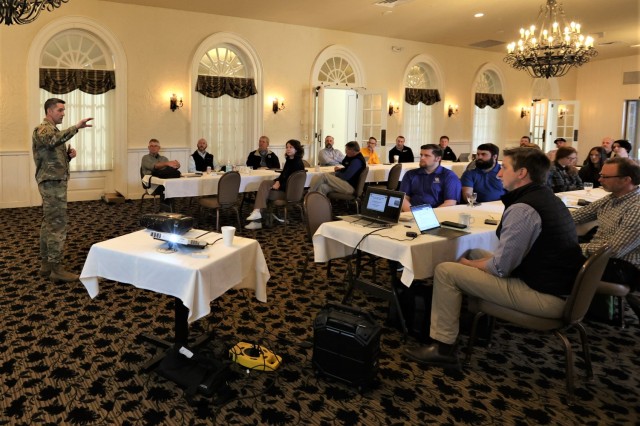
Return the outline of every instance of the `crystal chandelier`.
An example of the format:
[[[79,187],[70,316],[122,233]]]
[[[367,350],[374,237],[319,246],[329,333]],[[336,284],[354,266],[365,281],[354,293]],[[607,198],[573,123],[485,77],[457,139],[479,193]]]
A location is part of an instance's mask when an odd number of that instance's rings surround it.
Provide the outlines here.
[[[35,20],[43,9],[51,11],[61,6],[62,3],[66,3],[70,0],[0,0],[0,24],[3,23],[7,25],[18,24],[27,24]]]
[[[507,46],[508,53],[504,60],[514,68],[520,70],[525,69],[532,78],[539,78],[562,77],[573,67],[581,66],[598,54],[593,47],[593,37],[586,37],[580,33],[580,24],[573,22],[567,25],[562,6],[555,0],[547,0],[545,5],[541,7],[536,26],[531,26],[528,30],[520,29],[520,39],[517,43],[513,42]]]

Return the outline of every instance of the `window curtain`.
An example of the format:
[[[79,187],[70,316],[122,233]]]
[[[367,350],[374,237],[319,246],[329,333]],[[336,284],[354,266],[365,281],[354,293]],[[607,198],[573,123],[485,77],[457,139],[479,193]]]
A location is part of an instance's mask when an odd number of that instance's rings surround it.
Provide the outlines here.
[[[111,70],[75,69],[62,69],[40,68],[39,73],[39,87],[53,94],[64,94],[69,93],[77,89],[85,93],[96,95],[103,94],[115,88],[115,71]]]
[[[195,90],[207,97],[212,98],[218,98],[225,94],[236,99],[243,99],[253,95],[257,94],[254,78],[246,78],[224,77],[199,75],[197,81]]]
[[[426,105],[429,106],[441,101],[439,93],[437,89],[425,89],[405,88],[405,102],[411,105],[417,105],[421,102]]]
[[[494,109],[497,109],[504,105],[504,100],[501,94],[479,93],[475,93],[475,104],[477,107],[482,109],[488,106]]]

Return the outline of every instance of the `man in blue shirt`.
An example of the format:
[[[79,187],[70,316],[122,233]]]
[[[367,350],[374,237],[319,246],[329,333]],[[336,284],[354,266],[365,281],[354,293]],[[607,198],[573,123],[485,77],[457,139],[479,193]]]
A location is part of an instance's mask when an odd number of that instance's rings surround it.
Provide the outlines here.
[[[405,193],[405,199],[403,205],[403,211],[409,211],[411,205],[417,205],[428,204],[435,208],[440,207],[452,206],[457,204],[460,198],[461,190],[461,182],[454,172],[441,166],[440,163],[443,152],[439,146],[434,144],[421,145],[419,168],[407,172],[404,176],[401,183],[400,190]]]
[[[462,188],[462,201],[467,203],[467,199],[473,192],[477,193],[477,202],[486,202],[499,200],[505,192],[502,184],[497,176],[501,167],[498,161],[499,147],[491,143],[478,145],[476,160],[472,167],[467,169],[463,174],[461,178]]]

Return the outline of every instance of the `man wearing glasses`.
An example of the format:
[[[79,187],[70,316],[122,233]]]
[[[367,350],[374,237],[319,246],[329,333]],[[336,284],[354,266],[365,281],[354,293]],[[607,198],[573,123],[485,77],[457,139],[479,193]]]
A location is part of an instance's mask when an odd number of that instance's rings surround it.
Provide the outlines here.
[[[608,245],[613,249],[613,254],[602,277],[603,281],[629,285],[632,291],[637,290],[640,282],[640,187],[640,166],[631,159],[615,157],[606,161],[602,167],[599,180],[604,190],[610,194],[584,207],[571,212],[576,224],[598,221],[598,228],[592,239],[588,242],[580,244],[585,257],[591,255],[604,245]],[[634,311],[640,318],[640,301],[637,297],[630,294],[626,299]]]

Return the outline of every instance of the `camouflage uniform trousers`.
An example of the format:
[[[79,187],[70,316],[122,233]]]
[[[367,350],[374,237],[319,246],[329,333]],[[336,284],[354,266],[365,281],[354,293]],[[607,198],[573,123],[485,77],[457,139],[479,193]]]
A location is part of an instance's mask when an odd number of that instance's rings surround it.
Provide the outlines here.
[[[61,180],[59,181],[47,181],[41,182],[38,186],[43,202],[43,218],[41,226],[40,239],[40,248],[41,260],[53,263],[61,263],[63,259],[64,248],[67,232],[67,180]]]

